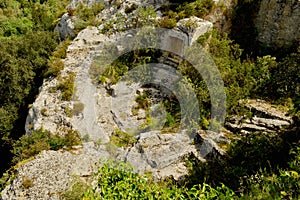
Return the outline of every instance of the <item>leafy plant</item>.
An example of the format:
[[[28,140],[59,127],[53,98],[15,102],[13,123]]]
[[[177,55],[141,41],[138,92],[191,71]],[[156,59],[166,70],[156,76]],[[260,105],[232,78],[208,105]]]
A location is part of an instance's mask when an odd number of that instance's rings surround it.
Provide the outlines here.
[[[78,103],[74,103],[73,112],[74,115],[77,115],[83,112],[84,108],[84,104],[80,102],[76,102]]]

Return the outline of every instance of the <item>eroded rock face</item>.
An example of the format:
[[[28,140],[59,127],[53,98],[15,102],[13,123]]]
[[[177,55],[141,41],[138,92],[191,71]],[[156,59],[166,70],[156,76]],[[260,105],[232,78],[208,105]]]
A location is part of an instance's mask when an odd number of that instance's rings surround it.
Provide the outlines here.
[[[188,174],[188,170],[186,166],[186,158],[192,154],[201,161],[205,161],[205,160],[199,147],[203,145],[205,139],[205,145],[211,145],[212,149],[211,155],[216,156],[222,156],[225,152],[218,147],[214,141],[221,137],[219,133],[214,138],[209,138],[210,133],[205,133],[202,137],[198,131],[192,138],[183,132],[178,133],[162,134],[158,131],[150,131],[152,132],[141,133],[138,137],[138,142],[133,147],[122,150],[119,151],[118,159],[128,162],[140,173],[147,172],[152,172],[154,178],[159,179],[171,176],[176,180],[184,179],[184,176]]]
[[[2,199],[26,198],[31,199],[41,198],[54,199],[60,199],[59,194],[67,189],[74,176],[89,177],[96,171],[95,163],[101,158],[116,158],[131,163],[138,173],[152,172],[154,177],[160,179],[171,175],[176,179],[180,179],[188,173],[184,160],[192,153],[200,160],[205,160],[199,151],[199,146],[195,145],[195,137],[190,136],[183,131],[176,133],[162,134],[158,131],[148,130],[143,130],[141,134],[136,134],[137,142],[130,147],[118,148],[113,152],[109,148],[111,135],[117,129],[127,131],[132,127],[137,129],[146,121],[146,112],[140,109],[134,114],[131,109],[137,106],[136,97],[146,90],[138,83],[132,83],[120,80],[115,86],[109,83],[95,84],[90,70],[95,60],[101,53],[105,45],[112,44],[120,38],[125,37],[121,32],[108,36],[101,33],[101,27],[90,27],[80,32],[67,49],[67,56],[64,60],[65,66],[61,73],[60,78],[50,78],[44,82],[40,89],[40,93],[29,112],[26,123],[26,130],[29,135],[31,131],[42,128],[53,133],[63,133],[69,129],[77,130],[82,137],[88,135],[90,140],[103,145],[97,146],[92,142],[83,144],[81,148],[71,152],[63,151],[45,151],[18,169],[17,177],[2,193]],[[59,82],[68,77],[71,72],[75,74],[75,94],[70,101],[63,101],[61,91],[55,89]],[[178,37],[182,44],[181,48],[189,44],[188,38],[198,32],[202,34],[211,27],[210,23],[199,19],[199,23],[209,25],[203,29],[193,29],[191,34],[178,30],[173,30],[162,36],[165,40],[169,37]],[[213,148],[214,153],[222,155],[223,151],[219,149],[211,138],[206,139],[198,134],[201,139],[199,145],[204,141],[208,141],[206,145]],[[25,189],[22,182],[25,176],[33,182],[31,187]],[[161,75],[157,76],[157,82],[169,75],[161,72],[161,67],[154,72]],[[152,98],[154,108],[159,102],[160,94],[156,98]],[[76,103],[85,105],[82,110],[76,112]],[[119,44],[116,50],[123,49]],[[130,37],[134,37],[134,31]]]
[[[297,0],[261,0],[259,12],[255,21],[255,25],[257,29],[258,35],[258,40],[264,45],[268,47],[283,48],[290,47],[294,44],[300,41],[300,2]]]

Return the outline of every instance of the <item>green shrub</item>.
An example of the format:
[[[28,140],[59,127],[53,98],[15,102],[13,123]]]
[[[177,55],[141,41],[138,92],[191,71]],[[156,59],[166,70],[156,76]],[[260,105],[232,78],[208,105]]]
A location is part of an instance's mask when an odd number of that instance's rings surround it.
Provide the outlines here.
[[[166,115],[166,121],[165,125],[169,127],[170,127],[174,126],[176,122],[174,118],[171,114],[167,112]]]
[[[52,56],[56,58],[60,58],[62,59],[66,58],[67,53],[67,49],[71,42],[71,40],[69,39],[67,39],[63,41],[59,43],[59,44],[55,49],[55,50],[52,55]]]
[[[149,110],[149,109],[151,105],[150,106],[150,102],[151,104],[150,99],[146,93],[142,94],[140,94],[136,97],[135,101],[136,101],[138,105],[137,104],[137,108],[142,109]]]
[[[67,107],[64,108],[64,113],[65,111],[66,116],[71,118],[73,115],[73,109],[71,109],[71,108],[67,106]]]
[[[64,65],[63,61],[60,60],[62,59],[56,58],[51,58],[48,64],[48,66],[47,70],[44,74],[44,77],[49,77],[53,76],[55,77],[59,75],[61,71],[62,69],[63,71]]]
[[[13,153],[14,155],[13,162],[16,163],[23,160],[27,159],[35,155],[44,150],[57,150],[62,148],[65,147],[69,148],[75,145],[77,145],[81,143],[79,136],[77,132],[72,130],[68,130],[64,136],[61,136],[57,134],[52,134],[48,131],[42,130],[33,131],[30,135],[23,135],[14,145]]]
[[[90,8],[89,6],[82,4],[84,3],[80,3],[76,8],[74,12],[73,12],[75,16],[79,19],[75,25],[75,29],[78,31],[85,28],[90,25],[94,25],[95,26],[99,25],[99,22],[96,21],[96,17],[105,7],[106,6],[102,3],[93,3]]]
[[[73,181],[70,183],[68,184],[72,186],[60,196],[63,197],[61,198],[68,200],[77,200],[82,199],[83,196],[86,191],[91,189],[91,186],[88,184],[83,180],[79,177],[74,177]]]
[[[171,29],[177,26],[176,25],[177,22],[175,18],[170,18],[164,17],[166,18],[163,18],[158,22],[160,27],[162,28],[166,28]]]
[[[137,142],[137,140],[134,136],[124,132],[119,129],[116,129],[112,134],[110,138],[111,142],[118,147],[124,147],[124,148],[129,146],[133,146],[133,144]]]
[[[102,161],[101,166],[95,176],[97,181],[97,185],[96,187],[85,192],[82,199],[163,199],[167,200],[172,199],[214,199],[218,198],[225,199],[231,199],[236,197],[233,191],[223,185],[215,189],[206,184],[200,185],[195,185],[191,190],[184,187],[179,187],[171,181],[167,181],[156,183],[149,177],[145,176],[141,176],[134,172],[132,167],[125,163],[118,161]]]
[[[242,195],[242,199],[298,199],[300,192],[300,151],[300,146],[296,145],[291,151],[293,158],[289,163],[289,167],[286,169],[279,169],[279,173],[269,173],[265,170],[262,170],[253,176],[250,177],[246,180],[249,187],[247,191]]]
[[[74,91],[74,87],[75,76],[76,76],[74,72],[70,72],[68,77],[63,80],[60,80],[59,84],[57,85],[57,89],[61,91],[62,96],[62,100],[66,101],[70,101],[73,95]],[[60,79],[62,79],[61,77]]]
[[[179,18],[186,18],[192,16],[194,16],[202,18],[209,14],[214,7],[215,5],[213,0],[199,0],[189,3],[180,4],[177,8],[176,10],[178,11]]]

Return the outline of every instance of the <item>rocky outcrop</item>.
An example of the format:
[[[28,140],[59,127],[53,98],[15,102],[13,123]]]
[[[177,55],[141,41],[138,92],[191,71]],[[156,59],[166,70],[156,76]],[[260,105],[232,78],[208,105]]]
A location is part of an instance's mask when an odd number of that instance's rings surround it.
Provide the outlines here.
[[[188,18],[180,20],[177,24],[177,26],[179,29],[180,30],[187,34],[189,39],[188,44],[191,45],[202,35],[207,32],[208,32],[213,29],[213,25],[211,22],[207,21],[204,20],[197,17],[190,17],[192,18]]]
[[[208,134],[204,133],[202,137],[198,132],[194,137],[195,138],[190,138],[187,134],[183,133],[178,133],[162,134],[158,131],[153,131],[149,132],[141,133],[138,137],[138,142],[131,148],[123,149],[119,149],[118,153],[117,158],[126,162],[128,162],[139,172],[152,172],[154,178],[159,179],[171,176],[178,180],[183,179],[184,176],[188,174],[188,170],[185,164],[186,158],[192,154],[201,161],[205,161],[201,154],[202,153],[199,147],[204,143],[202,142],[207,142],[207,145],[211,145],[213,150],[216,152],[217,156],[220,156],[224,154],[224,151],[219,148],[213,140],[210,140],[207,136]],[[217,139],[221,135],[217,135],[219,136],[212,139]]]
[[[98,65],[96,69],[101,71],[101,64],[95,62],[106,46],[114,44],[120,38],[126,37],[131,38],[135,36],[136,32],[122,33],[115,33],[111,35],[102,34],[103,26],[87,28],[80,32],[67,49],[67,57],[63,60],[65,65],[59,77],[55,78],[51,77],[43,83],[39,94],[29,112],[26,123],[26,130],[29,135],[31,131],[42,128],[53,133],[63,133],[68,129],[77,130],[82,137],[86,137],[93,142],[83,143],[83,147],[75,147],[71,152],[65,151],[45,151],[19,168],[15,178],[12,182],[2,193],[2,199],[14,199],[18,198],[31,199],[45,198],[50,199],[60,199],[60,194],[70,187],[69,183],[77,176],[87,179],[94,173],[97,168],[95,164],[101,158],[114,158],[129,162],[140,173],[151,171],[157,180],[171,175],[177,180],[183,178],[188,173],[185,163],[185,159],[192,154],[200,160],[204,160],[204,156],[211,152],[212,156],[220,156],[224,153],[216,144],[214,140],[219,138],[219,134],[194,133],[193,135],[185,134],[185,129],[175,133],[167,133],[163,134],[158,131],[164,126],[164,121],[160,120],[159,126],[155,126],[158,130],[144,129],[136,133],[136,143],[127,147],[111,148],[111,136],[117,128],[123,131],[138,130],[146,120],[146,111],[139,108],[137,113],[133,113],[133,108],[137,107],[136,97],[149,89],[141,88],[142,84],[120,81],[114,86],[108,81],[102,84],[95,83],[92,66]],[[178,52],[182,52],[182,48],[194,42],[197,37],[211,29],[212,23],[196,18],[196,26],[188,30],[183,23],[179,23],[180,28],[168,31],[162,35],[162,46],[167,49],[175,50],[168,46],[171,38],[179,41],[182,45],[178,47]],[[68,77],[70,72],[76,75],[74,86],[74,95],[70,101],[64,101],[60,90],[55,89],[60,82]],[[162,71],[163,68],[156,68],[153,73],[159,74],[157,81],[160,81],[167,76],[172,79],[170,74],[164,74],[169,70]],[[160,94],[155,97],[151,97],[152,102],[151,109],[156,109],[160,102]],[[24,179],[33,183],[28,187],[24,187]],[[122,51],[122,45],[116,45],[116,51]],[[78,104],[84,105],[81,110],[75,110]]]
[[[288,116],[286,112],[281,111],[274,106],[262,100],[247,100],[245,101],[239,101],[252,113],[252,117],[250,118],[246,116],[242,117],[235,117],[227,121],[225,125],[230,130],[235,133],[239,132],[245,134],[249,134],[254,131],[273,133],[275,133],[283,128],[288,126],[292,124],[292,119]]]
[[[255,20],[255,25],[257,29],[258,35],[258,41],[267,47],[271,47],[276,49],[281,48],[287,48],[291,46],[300,42],[300,2],[297,0],[261,0],[258,14]]]
[[[83,143],[83,146],[76,146],[70,151],[63,150],[57,151],[43,151],[33,159],[18,168],[15,177],[10,184],[2,192],[2,199],[6,200],[21,199],[49,199],[53,200],[57,199],[61,199],[61,195],[72,186],[72,182],[77,178],[90,183],[93,179],[93,175],[101,164],[99,160],[116,158],[121,161],[128,162],[134,167],[135,171],[141,174],[147,172],[151,172],[156,180],[172,176],[177,180],[182,180],[188,174],[188,170],[185,164],[186,159],[191,155],[203,161],[199,145],[206,143],[205,145],[210,145],[213,150],[211,155],[216,156],[221,156],[225,153],[213,142],[212,138],[208,138],[207,135],[213,135],[202,133],[206,138],[197,133],[193,139],[183,133],[166,134],[162,134],[157,131],[152,131],[140,134],[137,138],[137,142],[132,147],[120,148],[112,150],[109,145],[96,145],[92,142]]]

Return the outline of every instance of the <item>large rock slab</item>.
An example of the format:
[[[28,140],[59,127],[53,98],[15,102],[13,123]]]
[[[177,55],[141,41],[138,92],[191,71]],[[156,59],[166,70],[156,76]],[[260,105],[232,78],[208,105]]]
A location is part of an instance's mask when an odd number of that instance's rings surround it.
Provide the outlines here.
[[[258,99],[251,99],[247,100],[241,100],[240,102],[251,112],[253,116],[249,118],[245,116],[243,117],[235,117],[227,121],[225,125],[229,129],[234,132],[240,132],[250,134],[255,131],[274,133],[280,130],[285,127],[287,127],[292,124],[292,118],[285,112],[276,108],[276,106],[266,102],[266,101]]]

